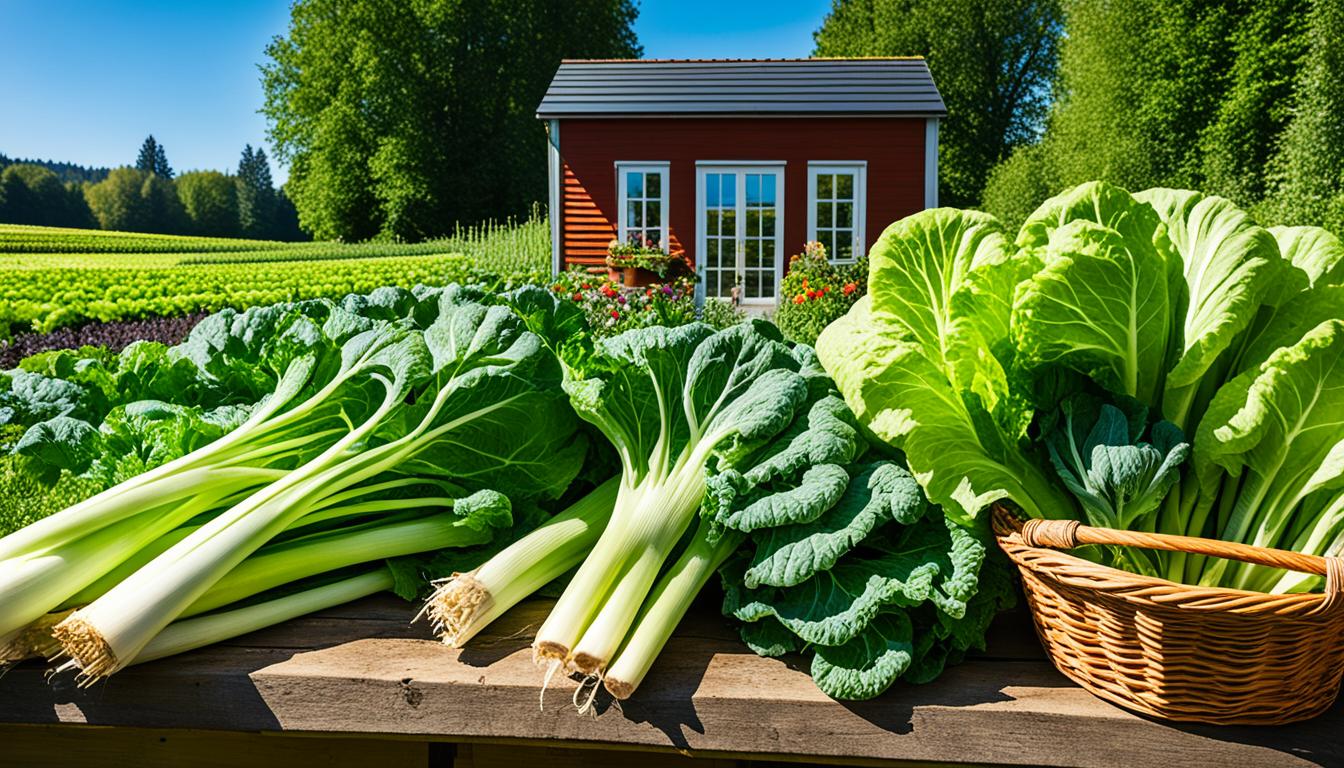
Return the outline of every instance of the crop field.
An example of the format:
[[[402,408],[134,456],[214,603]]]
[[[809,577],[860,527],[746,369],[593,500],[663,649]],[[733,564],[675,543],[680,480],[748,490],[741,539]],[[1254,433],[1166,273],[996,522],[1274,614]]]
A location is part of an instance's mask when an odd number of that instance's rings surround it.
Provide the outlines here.
[[[278,302],[367,292],[382,285],[438,285],[454,282],[504,283],[537,275],[549,269],[549,227],[544,217],[534,215],[530,220],[460,229],[454,237],[420,243],[295,243],[144,234],[8,225],[0,225],[0,338],[27,331],[43,333],[92,321],[110,322],[151,317],[169,317]]]

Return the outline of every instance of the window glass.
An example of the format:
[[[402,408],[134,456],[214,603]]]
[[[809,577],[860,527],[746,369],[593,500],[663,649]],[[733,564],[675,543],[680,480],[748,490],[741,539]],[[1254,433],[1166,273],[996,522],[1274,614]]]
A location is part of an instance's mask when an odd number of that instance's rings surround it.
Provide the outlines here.
[[[832,166],[809,171],[811,184],[809,204],[813,207],[809,217],[812,230],[809,237],[823,244],[829,257],[834,260],[850,260],[854,258],[855,245],[860,239],[863,223],[861,194],[862,166]]]
[[[663,195],[666,185],[665,170],[642,167],[637,169],[627,168],[620,170],[621,182],[619,186],[625,200],[618,236],[627,241],[646,241],[656,247],[663,247],[666,213],[664,209]]]

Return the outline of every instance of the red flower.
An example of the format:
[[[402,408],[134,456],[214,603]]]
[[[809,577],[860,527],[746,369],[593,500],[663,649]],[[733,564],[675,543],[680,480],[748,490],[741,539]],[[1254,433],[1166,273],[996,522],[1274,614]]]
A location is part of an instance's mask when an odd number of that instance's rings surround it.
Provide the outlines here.
[[[801,304],[805,302],[808,298],[803,294],[797,294],[793,300],[795,304]]]
[[[582,294],[576,292],[572,297],[573,301],[578,302],[582,302],[583,298]]]
[[[853,282],[849,282],[842,288],[842,292],[847,296],[853,293],[857,289],[857,285]]]
[[[564,287],[562,283],[558,283],[553,286],[553,291],[559,293],[564,291]]]
[[[804,278],[802,282],[802,288],[805,290],[809,289],[808,288],[808,279]]]
[[[809,290],[805,292],[808,299],[816,299],[820,294],[815,291]]]
[[[581,284],[581,289],[587,290],[591,288],[590,284],[586,283]]]
[[[613,309],[610,313],[613,319],[618,319],[620,318],[620,314],[618,310]]]

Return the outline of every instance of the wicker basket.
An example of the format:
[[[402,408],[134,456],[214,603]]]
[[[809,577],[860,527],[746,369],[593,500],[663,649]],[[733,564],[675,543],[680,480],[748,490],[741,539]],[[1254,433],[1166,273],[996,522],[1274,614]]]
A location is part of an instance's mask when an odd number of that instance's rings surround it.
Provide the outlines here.
[[[1019,567],[1038,637],[1059,671],[1099,697],[1144,714],[1170,720],[1223,724],[1280,724],[1308,719],[1327,710],[1338,696],[1344,662],[1344,561],[1207,539],[1096,528],[1069,521],[1030,520],[1024,524],[1004,507],[994,508],[993,522],[1000,546]],[[1195,587],[1121,571],[1056,551],[1089,544],[1120,545],[1208,555],[1327,576],[1325,593],[1278,595],[1219,588]]]

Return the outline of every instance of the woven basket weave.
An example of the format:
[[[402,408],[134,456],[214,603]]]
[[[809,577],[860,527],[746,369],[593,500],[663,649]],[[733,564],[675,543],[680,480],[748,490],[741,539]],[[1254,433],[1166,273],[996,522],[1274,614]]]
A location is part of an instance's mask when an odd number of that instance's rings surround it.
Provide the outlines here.
[[[1000,546],[1018,566],[1037,634],[1058,670],[1097,696],[1135,711],[1168,720],[1224,724],[1280,724],[1309,719],[1328,709],[1337,697],[1344,668],[1344,561],[1206,539],[1095,528],[1072,521],[1020,520],[1004,507],[995,507],[992,518]],[[1239,590],[1190,586],[1121,571],[1056,551],[1089,544],[1119,545],[1208,555],[1327,576],[1325,593],[1274,595]]]

